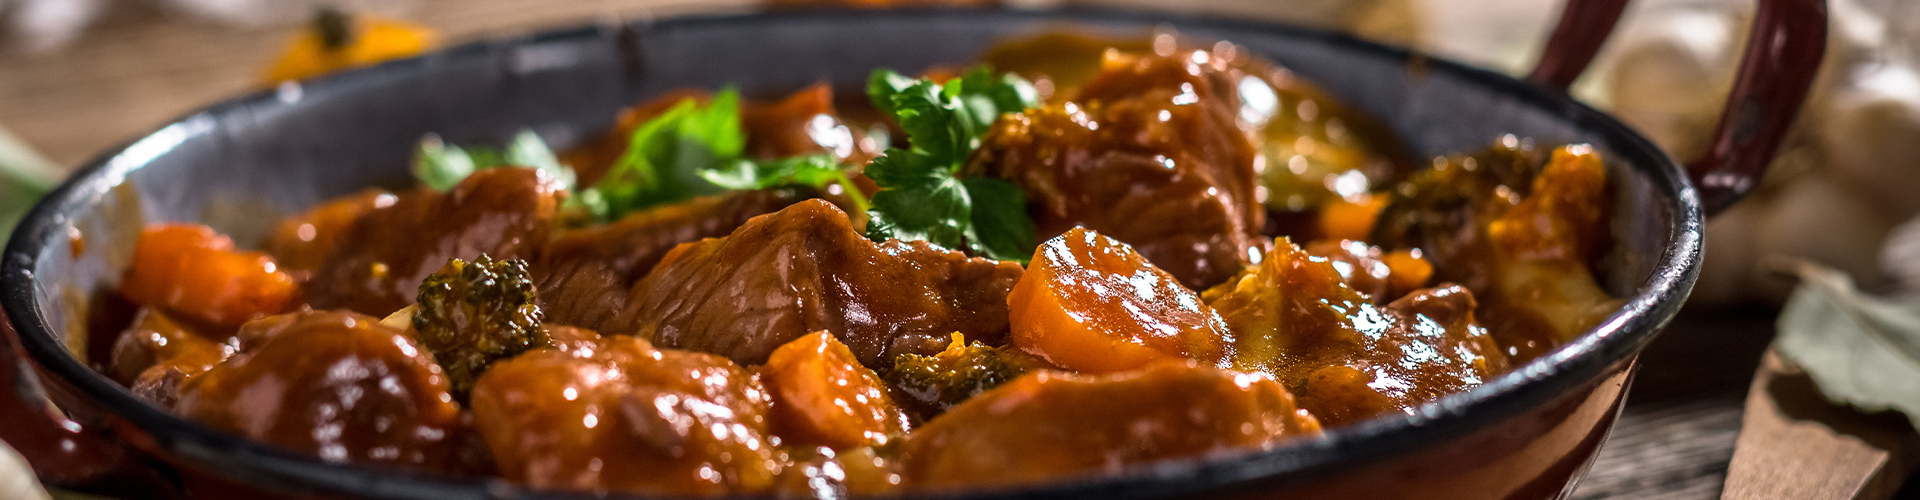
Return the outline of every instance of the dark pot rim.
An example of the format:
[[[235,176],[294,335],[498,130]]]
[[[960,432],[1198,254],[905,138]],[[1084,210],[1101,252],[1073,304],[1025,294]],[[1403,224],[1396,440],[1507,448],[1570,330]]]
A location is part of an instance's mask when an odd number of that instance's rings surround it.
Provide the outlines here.
[[[1650,141],[1608,115],[1561,94],[1495,72],[1323,30],[1257,21],[1113,9],[1077,7],[1041,10],[993,8],[924,8],[881,10],[806,10],[678,17],[621,24],[616,30],[645,30],[722,23],[762,23],[825,17],[850,17],[877,22],[909,16],[994,16],[1018,19],[1172,24],[1183,27],[1273,31],[1374,56],[1423,64],[1425,71],[1445,74],[1486,87],[1607,138],[1613,146],[1610,162],[1644,174],[1666,204],[1668,244],[1652,267],[1652,273],[1615,312],[1585,335],[1478,387],[1424,405],[1411,415],[1389,415],[1288,441],[1268,449],[1164,461],[1139,467],[1122,476],[1089,476],[1017,489],[951,493],[917,497],[988,499],[1065,498],[1147,498],[1192,493],[1266,481],[1298,481],[1460,437],[1559,399],[1636,355],[1676,313],[1698,277],[1704,219],[1700,198],[1680,167]],[[218,432],[150,406],[70,354],[41,310],[33,271],[43,251],[65,242],[70,215],[100,199],[132,170],[147,163],[135,150],[187,133],[208,118],[235,110],[280,105],[271,88],[200,109],[93,159],[36,206],[13,234],[0,268],[0,303],[31,360],[87,401],[151,436],[158,447],[199,468],[226,472],[228,479],[270,489],[312,489],[371,498],[428,498],[591,497],[567,492],[529,491],[499,479],[455,478],[360,465],[336,464]],[[480,41],[301,83],[308,96],[336,93],[423,69],[432,59],[486,57],[497,48],[608,35],[609,26],[591,25],[507,39]]]

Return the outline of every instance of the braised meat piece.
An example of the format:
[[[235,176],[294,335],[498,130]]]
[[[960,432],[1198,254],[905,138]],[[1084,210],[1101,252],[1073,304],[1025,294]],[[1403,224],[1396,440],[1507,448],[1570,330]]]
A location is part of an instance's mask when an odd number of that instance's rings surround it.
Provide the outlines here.
[[[108,367],[108,375],[117,382],[131,386],[142,373],[159,366],[173,366],[196,375],[223,361],[232,352],[229,344],[203,337],[161,311],[150,308],[143,308],[137,312],[132,324],[120,334],[114,345]]]
[[[268,237],[265,249],[276,258],[281,267],[290,272],[298,273],[303,277],[324,265],[328,256],[338,244],[340,237],[350,229],[361,216],[373,210],[390,206],[398,200],[396,196],[383,190],[371,189],[352,195],[330,200],[302,214],[282,220]]]
[[[471,394],[474,424],[485,439],[504,478],[533,487],[649,495],[769,494],[783,465],[768,432],[768,396],[752,373],[719,356],[655,348],[643,339],[618,334],[600,339],[587,348],[542,348],[495,365],[482,376]]]
[[[1191,288],[1203,288],[1225,280],[1250,261],[1249,250],[1261,248],[1265,213],[1255,196],[1254,146],[1236,118],[1240,106],[1233,82],[1243,75],[1203,50],[1174,56],[1135,56],[1109,52],[1101,70],[1074,100],[1003,116],[983,137],[966,169],[968,175],[1003,178],[1024,188],[1040,238],[1049,238],[1081,225],[1132,245],[1144,256]]]
[[[113,347],[107,372],[115,381],[127,386],[139,397],[169,409],[177,402],[179,385],[187,379],[205,373],[234,353],[236,347],[233,342],[216,341],[194,331],[157,309],[143,308],[137,314],[131,326],[118,337]]]
[[[534,169],[498,168],[477,171],[444,194],[423,189],[400,195],[392,205],[370,211],[354,223],[308,285],[308,298],[313,307],[325,309],[343,308],[370,315],[386,316],[410,304],[423,280],[453,258],[472,260],[483,254],[499,259],[517,258],[532,260],[540,246],[547,242],[564,192],[558,181]]]
[[[235,433],[258,441],[316,455],[326,461],[390,465],[445,472],[468,471],[460,457],[465,430],[459,406],[454,402],[445,379],[424,349],[400,331],[379,324],[376,318],[345,312],[303,312],[260,320],[263,326],[243,332],[240,352],[203,374],[182,383],[177,413],[219,430]]]
[[[810,193],[801,193],[790,190],[761,190],[736,192],[699,198],[634,213],[608,225],[568,232],[546,247],[543,267],[559,268],[580,260],[604,261],[606,268],[629,285],[643,277],[670,250],[680,244],[705,238],[725,236],[754,216],[771,213],[808,198]]]
[[[1312,414],[1297,407],[1291,394],[1269,377],[1207,367],[1190,360],[1159,362],[1138,370],[1105,375],[1086,375],[1052,371],[1035,372],[967,401],[909,435],[901,444],[901,473],[910,489],[991,488],[1031,484],[1072,475],[1097,472],[1116,473],[1129,465],[1169,458],[1197,456],[1225,448],[1258,446],[1276,439],[1319,432],[1320,425]]]
[[[1232,347],[1223,358],[1205,359],[1236,370],[1270,373],[1297,395],[1301,404],[1330,426],[1355,421],[1386,411],[1405,410],[1450,393],[1478,385],[1505,370],[1507,360],[1487,332],[1474,322],[1474,298],[1464,287],[1448,286],[1416,291],[1381,308],[1347,285],[1339,271],[1326,258],[1314,257],[1282,238],[1258,266],[1203,295],[1232,331]]]
[[[548,263],[546,269],[535,270],[537,298],[540,307],[550,322],[577,326],[591,330],[617,332],[620,327],[616,320],[627,301],[630,284],[608,261],[595,259],[575,259],[556,263]]]
[[[719,354],[745,365],[763,364],[776,347],[820,329],[834,333],[865,366],[885,370],[893,356],[908,350],[922,355],[938,352],[953,331],[995,345],[1003,342],[1008,328],[1006,295],[1022,272],[1018,264],[974,258],[919,242],[873,243],[852,229],[846,214],[830,203],[816,199],[798,203],[772,214],[756,217],[727,237],[709,239],[676,247],[633,290],[623,316],[634,334],[665,346]]]

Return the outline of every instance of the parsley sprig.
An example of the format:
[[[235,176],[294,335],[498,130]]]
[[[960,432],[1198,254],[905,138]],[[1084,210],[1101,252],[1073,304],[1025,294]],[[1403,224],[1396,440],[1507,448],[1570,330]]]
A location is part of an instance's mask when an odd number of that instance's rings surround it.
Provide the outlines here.
[[[907,134],[908,148],[890,148],[866,167],[865,173],[882,189],[873,195],[867,237],[876,241],[890,239],[926,241],[947,248],[968,248],[981,255],[1000,260],[1027,261],[1035,245],[1035,228],[1025,212],[1025,194],[1019,187],[1000,179],[956,177],[968,157],[980,144],[980,137],[1002,113],[1018,112],[1037,104],[1037,94],[1029,83],[1014,74],[996,75],[982,65],[944,84],[924,79],[913,79],[887,69],[876,70],[869,79],[868,93],[876,107],[895,120]]]
[[[431,134],[424,137],[417,146],[412,168],[414,175],[425,185],[439,191],[446,191],[476,171],[511,166],[529,168],[544,171],[558,179],[570,190],[575,184],[575,173],[562,164],[554,153],[535,132],[522,128],[505,149],[478,146],[462,147],[444,142],[439,136]]]
[[[705,105],[689,97],[638,127],[630,137],[628,149],[601,180],[577,194],[578,204],[600,221],[610,221],[637,210],[730,190],[764,189],[787,185],[820,187],[839,182],[858,208],[865,206],[866,200],[845,175],[842,165],[829,154],[814,154],[765,161],[743,158],[748,133],[741,124],[739,93],[730,87],[714,94]]]

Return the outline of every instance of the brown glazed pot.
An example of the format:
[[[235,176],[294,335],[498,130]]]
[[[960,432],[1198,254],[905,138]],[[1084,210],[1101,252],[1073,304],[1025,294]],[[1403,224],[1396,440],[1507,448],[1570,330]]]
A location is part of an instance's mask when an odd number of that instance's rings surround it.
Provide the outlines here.
[[[1591,332],[1482,386],[1423,405],[1411,414],[1385,416],[1272,446],[1144,465],[1115,476],[1081,477],[1019,489],[941,494],[940,498],[1313,498],[1532,499],[1564,497],[1592,460],[1624,402],[1637,354],[1680,308],[1699,273],[1704,213],[1724,208],[1755,182],[1804,97],[1825,44],[1825,5],[1819,0],[1765,0],[1713,152],[1684,170],[1648,141],[1614,119],[1566,97],[1564,90],[1589,62],[1624,5],[1624,0],[1574,0],[1531,82],[1317,30],[1252,22],[1114,11],[957,9],[869,11],[793,11],[596,26],[469,45],[235,99],[190,115],[93,161],[38,205],[15,233],[0,265],[0,386],[13,388],[0,406],[0,435],[23,453],[47,483],[137,497],[426,499],[569,498],[578,494],[526,490],[503,481],[447,477],[330,463],[222,434],[147,406],[73,354],[103,351],[85,342],[126,310],[113,293],[139,227],[155,221],[201,221],[241,241],[255,241],[278,216],[369,186],[399,187],[411,182],[405,166],[415,139],[431,131],[457,143],[501,143],[524,126],[563,146],[608,128],[620,108],[675,87],[736,85],[749,94],[772,94],[820,81],[858,90],[873,67],[913,71],[970,60],[998,38],[1062,28],[1123,36],[1170,28],[1186,37],[1231,41],[1287,67],[1352,107],[1380,118],[1419,157],[1480,149],[1509,132],[1547,144],[1589,142],[1607,156],[1615,199],[1614,248],[1600,282],[1626,303]],[[75,230],[85,239],[83,252],[70,239]]]

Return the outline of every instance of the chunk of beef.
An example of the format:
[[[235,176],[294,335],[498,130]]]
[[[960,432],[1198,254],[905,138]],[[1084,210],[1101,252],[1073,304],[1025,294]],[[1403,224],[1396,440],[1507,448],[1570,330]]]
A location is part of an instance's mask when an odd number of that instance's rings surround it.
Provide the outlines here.
[[[1048,370],[1031,373],[961,404],[908,436],[901,445],[902,474],[909,489],[989,488],[1025,485],[1091,472],[1117,473],[1129,465],[1170,458],[1198,456],[1224,448],[1260,446],[1275,439],[1319,432],[1320,426],[1314,416],[1296,406],[1292,396],[1271,378],[1207,367],[1191,360],[1161,362],[1136,370],[1105,375],[1083,375]]]
[[[1133,245],[1147,259],[1197,290],[1231,277],[1250,260],[1249,250],[1261,248],[1265,213],[1256,198],[1255,149],[1236,117],[1240,105],[1232,83],[1240,74],[1202,51],[1170,57],[1109,54],[1100,73],[1081,90],[1078,100],[1004,116],[983,137],[983,146],[969,159],[968,174],[1008,179],[1026,190],[1032,215],[1043,240],[1081,225]]]
[[[547,242],[564,192],[557,180],[533,169],[499,168],[478,171],[444,194],[422,189],[401,195],[392,205],[374,210],[359,218],[342,238],[308,286],[310,304],[319,309],[343,308],[375,316],[387,316],[411,303],[421,282],[451,259],[473,260],[483,254],[498,259],[516,258],[534,260],[537,250]]]
[[[265,249],[275,257],[282,268],[304,277],[322,266],[341,238],[361,216],[371,211],[391,205],[398,200],[395,195],[379,189],[369,189],[359,193],[330,200],[302,214],[283,219],[269,236]]]
[[[680,244],[705,238],[725,236],[754,216],[771,213],[807,198],[807,194],[791,190],[760,190],[739,192],[696,198],[680,203],[666,205],[631,214],[611,224],[566,233],[546,247],[543,267],[562,267],[573,261],[588,260],[600,261],[627,285],[639,280],[670,250]]]
[[[559,488],[604,494],[613,492],[650,495],[768,494],[782,466],[768,432],[768,396],[752,373],[719,356],[653,348],[647,341],[621,334],[596,340],[590,348],[542,348],[496,365],[482,376],[471,393],[474,423],[494,455],[503,477],[537,488]]]
[[[865,366],[884,369],[903,348],[930,355],[944,346],[942,342],[920,342],[927,337],[943,339],[955,331],[993,345],[1003,343],[1008,329],[1007,294],[1022,272],[1018,264],[974,258],[919,242],[873,243],[852,229],[845,212],[823,200],[807,200],[772,214],[756,217],[730,235],[683,245],[670,252],[652,272],[635,285],[623,319],[635,334],[666,346],[719,354],[746,365],[764,364],[774,348],[819,329],[833,332]]]
[[[593,259],[577,259],[549,264],[548,268],[536,271],[537,300],[547,320],[554,323],[573,325],[597,331],[616,333],[620,325],[616,321],[621,310],[627,302],[630,283],[606,261]]]
[[[180,384],[211,369],[233,354],[236,345],[230,341],[219,341],[203,336],[157,309],[143,308],[137,314],[131,326],[115,340],[107,372],[115,381],[127,386],[138,396],[164,408],[172,408],[177,401]]]
[[[204,337],[157,309],[143,308],[136,314],[134,322],[116,339],[108,366],[108,375],[117,382],[130,386],[145,372],[156,367],[171,366],[196,375],[219,363],[233,352],[230,344]]]
[[[1301,404],[1330,426],[1356,421],[1387,411],[1408,410],[1424,402],[1483,383],[1506,368],[1507,360],[1489,335],[1474,322],[1474,298],[1464,287],[1450,286],[1416,291],[1381,308],[1348,286],[1337,269],[1326,258],[1314,257],[1282,238],[1259,266],[1203,295],[1233,331],[1233,347],[1226,357],[1216,360],[1221,366],[1272,374],[1298,396]]]
[[[345,312],[307,312],[266,319],[274,325],[244,337],[242,351],[201,375],[182,382],[177,413],[217,429],[238,434],[254,440],[316,455],[325,461],[379,464],[445,472],[470,470],[460,457],[466,431],[445,379],[425,351],[400,331],[379,324],[376,318]]]

